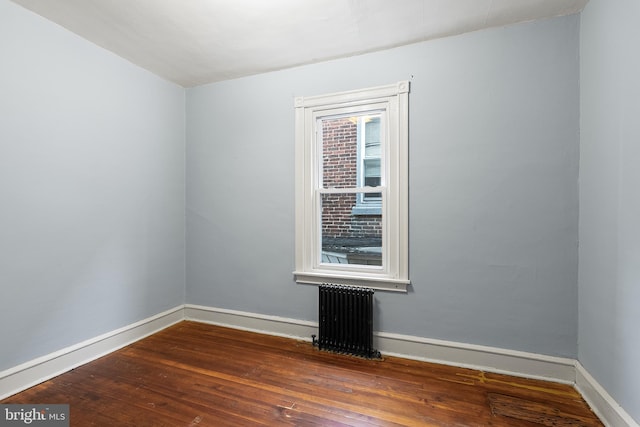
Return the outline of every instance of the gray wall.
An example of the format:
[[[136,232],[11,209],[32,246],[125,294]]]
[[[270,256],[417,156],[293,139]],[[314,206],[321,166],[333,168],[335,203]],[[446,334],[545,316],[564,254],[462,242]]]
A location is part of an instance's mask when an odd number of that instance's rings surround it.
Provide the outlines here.
[[[147,72],[8,1],[0,0],[0,326],[0,371],[123,326],[181,304],[184,300],[184,153],[185,143],[184,90]]]
[[[640,110],[640,57],[638,53],[640,3],[635,0],[591,0],[582,13],[581,24],[581,136],[580,181],[579,360],[592,375],[636,421],[640,422],[640,235]]]
[[[572,16],[477,32],[366,55],[187,89],[187,273],[186,302],[306,320],[317,320],[317,288],[293,283],[294,263],[294,96],[319,94],[410,80],[410,275],[413,285],[409,294],[377,293],[377,330],[563,356],[577,356],[577,269],[579,105],[579,16]]]

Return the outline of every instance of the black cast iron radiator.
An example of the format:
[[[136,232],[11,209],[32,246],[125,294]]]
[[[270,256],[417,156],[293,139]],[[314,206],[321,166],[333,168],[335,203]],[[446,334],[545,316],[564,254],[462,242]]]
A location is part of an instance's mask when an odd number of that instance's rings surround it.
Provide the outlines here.
[[[313,342],[322,350],[327,350],[369,358],[380,358],[380,353],[373,348],[373,289],[342,285],[322,284],[319,288],[319,338],[313,337]]]

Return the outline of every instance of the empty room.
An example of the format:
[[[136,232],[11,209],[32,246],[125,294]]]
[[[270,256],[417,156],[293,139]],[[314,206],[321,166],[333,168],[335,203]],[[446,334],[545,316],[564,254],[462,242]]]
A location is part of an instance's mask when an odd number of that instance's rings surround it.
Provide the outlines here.
[[[638,426],[640,421],[640,179],[640,54],[640,3],[634,0],[192,0],[0,0],[0,425],[201,426],[275,425],[360,426]]]

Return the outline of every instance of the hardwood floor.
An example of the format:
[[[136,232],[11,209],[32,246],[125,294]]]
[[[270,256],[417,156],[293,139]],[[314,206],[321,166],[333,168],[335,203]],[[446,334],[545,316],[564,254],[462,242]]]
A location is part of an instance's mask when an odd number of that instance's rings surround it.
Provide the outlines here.
[[[347,426],[603,426],[578,393],[570,386],[390,357],[379,360],[370,360],[318,351],[309,343],[185,321],[113,353],[4,400],[0,403],[69,403],[71,426],[243,426],[248,425]]]

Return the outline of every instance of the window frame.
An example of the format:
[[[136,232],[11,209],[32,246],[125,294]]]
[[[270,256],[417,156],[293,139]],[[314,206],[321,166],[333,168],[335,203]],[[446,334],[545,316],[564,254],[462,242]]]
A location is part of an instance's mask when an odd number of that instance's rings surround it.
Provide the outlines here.
[[[295,258],[295,279],[297,283],[310,284],[335,283],[369,287],[375,289],[405,292],[410,282],[408,275],[408,106],[409,81],[401,81],[394,84],[325,95],[295,98]],[[317,185],[321,183],[322,159],[321,144],[317,123],[320,118],[351,113],[362,113],[369,111],[381,111],[386,120],[381,149],[384,157],[381,187],[366,187],[334,190],[382,192],[381,212],[382,216],[383,265],[379,268],[356,264],[335,264],[321,263],[321,238],[319,228],[322,219],[318,201],[322,193]]]

